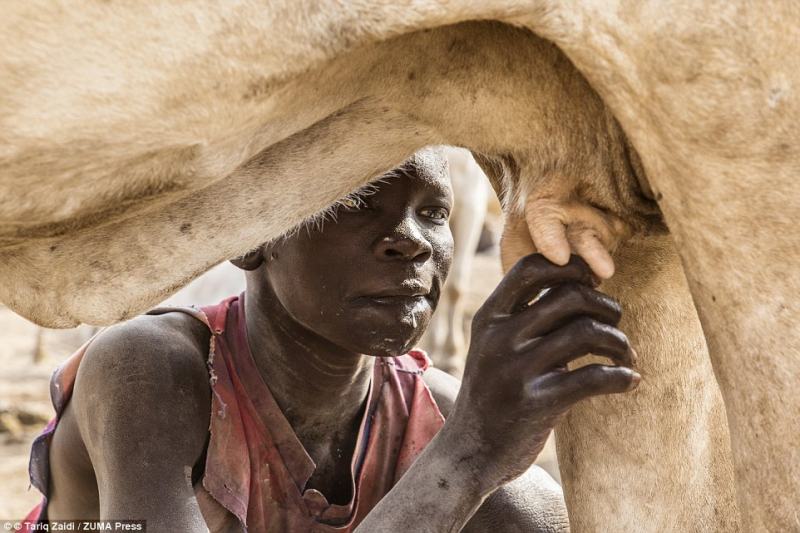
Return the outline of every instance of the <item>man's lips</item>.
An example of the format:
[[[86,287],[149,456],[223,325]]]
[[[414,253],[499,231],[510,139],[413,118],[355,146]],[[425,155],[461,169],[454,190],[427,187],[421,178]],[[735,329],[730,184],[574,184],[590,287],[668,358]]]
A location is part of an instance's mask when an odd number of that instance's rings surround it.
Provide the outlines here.
[[[417,295],[413,296],[399,295],[387,295],[385,296],[369,296],[360,298],[356,301],[367,301],[385,305],[400,305],[411,304],[428,300],[427,295]]]
[[[428,285],[416,280],[409,280],[395,286],[373,292],[370,292],[354,299],[357,301],[370,301],[385,304],[392,304],[411,303],[425,299],[435,302],[434,295],[439,292],[435,284]]]
[[[408,290],[391,289],[391,290],[382,291],[377,293],[366,294],[364,297],[373,298],[410,297],[422,297],[430,294],[430,289]]]

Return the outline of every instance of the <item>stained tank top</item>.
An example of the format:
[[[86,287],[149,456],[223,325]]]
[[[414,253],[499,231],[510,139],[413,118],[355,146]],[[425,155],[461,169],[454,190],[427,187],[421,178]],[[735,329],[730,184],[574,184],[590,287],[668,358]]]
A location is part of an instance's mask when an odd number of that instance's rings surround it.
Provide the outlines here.
[[[211,498],[197,498],[205,517],[210,511],[208,501],[213,500],[237,518],[242,530],[253,532],[351,532],[397,482],[442,426],[444,420],[422,376],[431,362],[423,352],[415,350],[395,358],[376,358],[372,379],[351,462],[352,498],[346,505],[330,504],[322,493],[306,486],[315,469],[315,464],[304,448],[261,377],[248,346],[244,314],[243,296],[229,298],[217,305],[201,308],[168,308],[153,310],[151,314],[179,311],[190,314],[208,326],[211,332],[207,363],[212,394],[209,434],[201,490]],[[57,415],[33,443],[30,464],[31,483],[44,494],[43,501],[25,519],[30,524],[46,519],[49,445],[59,418],[70,398],[77,370],[87,345],[83,346],[55,371],[51,383],[51,395]]]

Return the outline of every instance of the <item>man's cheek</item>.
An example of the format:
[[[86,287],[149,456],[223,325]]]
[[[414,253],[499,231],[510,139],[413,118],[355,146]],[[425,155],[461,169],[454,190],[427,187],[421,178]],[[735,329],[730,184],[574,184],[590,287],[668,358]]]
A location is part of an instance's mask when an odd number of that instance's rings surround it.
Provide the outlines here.
[[[436,266],[437,274],[441,281],[441,284],[444,284],[449,274],[452,264],[452,254],[447,254],[438,257],[434,257],[434,262]]]

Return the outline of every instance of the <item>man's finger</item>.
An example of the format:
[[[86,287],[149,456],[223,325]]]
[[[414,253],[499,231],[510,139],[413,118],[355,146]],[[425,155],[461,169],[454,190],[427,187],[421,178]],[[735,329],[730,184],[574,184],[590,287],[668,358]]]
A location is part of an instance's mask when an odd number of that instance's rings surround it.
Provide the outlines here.
[[[515,320],[519,320],[521,324],[517,330],[518,335],[531,338],[544,336],[562,327],[581,316],[590,318],[613,326],[617,325],[621,319],[622,311],[620,305],[612,298],[607,295],[581,284],[571,283],[565,283],[549,290],[527,309],[520,313]]]
[[[529,394],[536,395],[539,400],[551,405],[560,405],[566,408],[584,399],[594,396],[627,392],[636,388],[641,380],[641,375],[628,367],[591,364],[569,372],[555,371],[544,375],[532,382],[529,387]]]
[[[573,321],[543,337],[532,339],[525,344],[520,350],[522,357],[527,357],[526,352],[535,352],[537,358],[535,367],[540,370],[549,370],[556,367],[565,366],[570,362],[589,353],[600,356],[611,358],[621,365],[631,366],[633,353],[629,345],[627,337],[619,330],[612,326],[587,317],[583,317]]]
[[[542,289],[569,282],[580,283],[589,286],[596,286],[596,280],[587,264],[577,256],[572,256],[566,266],[555,265],[540,254],[532,254],[520,259],[504,277],[483,306],[496,313],[510,314],[525,308],[529,302],[535,298]]]

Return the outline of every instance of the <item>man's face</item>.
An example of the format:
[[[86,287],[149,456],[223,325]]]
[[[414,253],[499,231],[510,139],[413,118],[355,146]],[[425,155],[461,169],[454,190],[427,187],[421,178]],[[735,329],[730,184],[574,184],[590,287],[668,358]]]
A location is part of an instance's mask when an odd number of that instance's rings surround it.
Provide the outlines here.
[[[386,180],[373,195],[364,197],[364,205],[357,208],[338,208],[336,222],[326,220],[322,230],[301,231],[293,237],[270,246],[265,255],[275,257],[265,265],[268,280],[279,301],[290,317],[312,332],[349,351],[378,356],[395,356],[406,352],[417,342],[427,327],[435,308],[452,259],[453,241],[447,221],[453,200],[449,179],[443,169],[430,169],[423,167]]]

